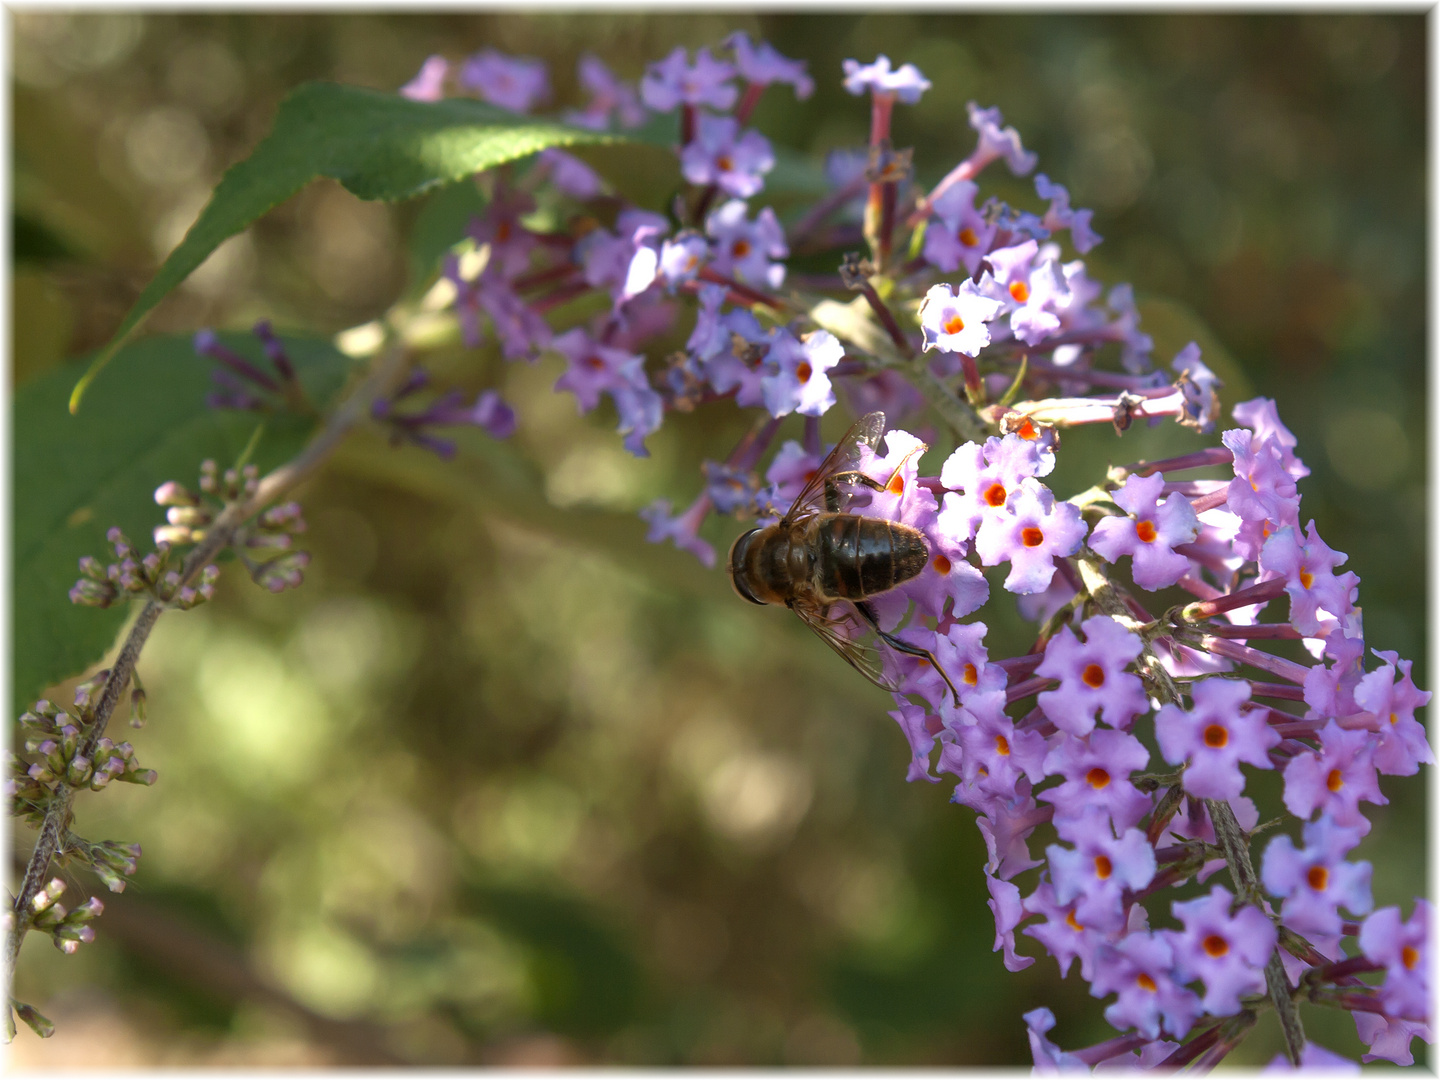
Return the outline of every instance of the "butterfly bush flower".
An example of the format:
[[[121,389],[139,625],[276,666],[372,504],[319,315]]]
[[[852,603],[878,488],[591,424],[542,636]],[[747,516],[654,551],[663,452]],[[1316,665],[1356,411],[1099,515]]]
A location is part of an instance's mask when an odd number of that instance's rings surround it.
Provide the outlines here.
[[[578,82],[591,97],[584,108],[567,112],[565,117],[569,123],[595,130],[604,130],[610,126],[612,114],[622,128],[639,127],[646,119],[635,88],[617,78],[603,62],[592,54],[582,54],[577,64]]]
[[[1356,704],[1373,716],[1378,738],[1374,754],[1374,763],[1379,772],[1391,775],[1414,775],[1420,763],[1431,764],[1434,760],[1423,726],[1415,719],[1415,710],[1427,704],[1431,695],[1416,688],[1410,678],[1411,661],[1399,659],[1397,652],[1376,650],[1375,655],[1384,662],[1382,666],[1364,675],[1355,686],[1353,697]],[[1397,668],[1401,677],[1396,680]]]
[[[1009,562],[1012,569],[1003,584],[1008,591],[1019,593],[1041,592],[1048,586],[1055,571],[1055,558],[1075,555],[1087,530],[1076,507],[1067,502],[1056,500],[1050,489],[1032,477],[1026,477],[1007,502],[1008,516],[996,519],[976,534],[975,549],[983,565],[994,566]]]
[[[1277,943],[1277,932],[1274,925],[1258,908],[1247,906],[1236,908],[1234,896],[1224,886],[1212,886],[1208,896],[1172,904],[1172,912],[1184,925],[1183,931],[1169,933],[1177,971],[1185,982],[1200,980],[1206,990],[1200,1006],[1213,1016],[1230,1016],[1240,1011],[1240,996],[1264,992],[1265,987],[1264,968]]]
[[[739,199],[726,202],[706,219],[706,234],[712,241],[712,265],[718,273],[733,276],[744,283],[776,289],[784,282],[785,265],[777,261],[789,255],[783,231],[772,209],[766,206],[753,221],[749,220],[747,205]]]
[[[1060,679],[1059,689],[1038,694],[1037,703],[1054,725],[1072,735],[1085,736],[1093,729],[1097,716],[1113,728],[1128,728],[1135,716],[1149,709],[1141,680],[1124,669],[1138,657],[1143,647],[1139,638],[1106,615],[1095,615],[1081,625],[1086,638],[1082,644],[1068,626],[1062,626],[1046,647],[1045,656],[1035,674]]]
[[[928,291],[920,309],[920,323],[924,338],[924,348],[975,356],[990,342],[989,322],[997,317],[1003,309],[1003,303],[985,294],[982,287],[967,279],[957,291],[944,284],[935,285]]]
[[[517,113],[527,113],[550,97],[548,74],[544,62],[535,59],[507,57],[493,49],[484,49],[465,61],[459,69],[458,80],[461,86],[474,91],[486,102]]]
[[[1241,706],[1250,699],[1251,689],[1247,683],[1211,679],[1196,683],[1191,692],[1195,707],[1189,712],[1174,704],[1165,704],[1155,716],[1156,738],[1165,759],[1173,764],[1185,764],[1184,791],[1199,798],[1230,799],[1240,795],[1246,782],[1240,768],[1242,762],[1261,769],[1273,768],[1267,752],[1280,742],[1280,737],[1269,724],[1263,710],[1244,711]]]
[[[1296,528],[1287,526],[1278,530],[1266,540],[1259,560],[1262,570],[1285,578],[1285,590],[1290,598],[1290,621],[1305,637],[1319,634],[1321,611],[1342,615],[1351,609],[1351,595],[1358,580],[1350,575],[1337,578],[1333,570],[1347,560],[1347,555],[1332,550],[1317,536],[1313,519],[1306,529],[1306,539],[1302,540]]]
[[[636,206],[581,161],[553,147],[487,178],[487,205],[443,263],[463,344],[529,362],[548,351],[565,363],[556,384],[585,414],[610,397],[625,446],[638,456],[667,418],[720,403],[753,419],[730,453],[711,453],[683,510],[664,497],[641,511],[651,542],[669,542],[713,566],[716,548],[703,535],[711,514],[778,523],[825,468],[866,475],[833,479],[839,510],[918,532],[926,554],[907,579],[867,597],[830,631],[891,694],[911,782],[942,783],[980,830],[995,949],[1010,972],[1050,955],[1063,975],[1076,969],[1117,1034],[1088,1047],[1062,1048],[1049,1038],[1056,1019],[1043,1007],[1023,1016],[1038,1069],[1116,1067],[1213,1068],[1263,1010],[1280,1013],[1290,1065],[1337,1062],[1303,1037],[1299,998],[1349,1009],[1369,1059],[1411,1063],[1414,1037],[1429,1039],[1428,905],[1371,912],[1371,863],[1352,857],[1386,797],[1381,777],[1413,775],[1433,758],[1409,661],[1366,640],[1359,574],[1301,512],[1301,482],[1310,474],[1274,400],[1239,402],[1223,427],[1220,380],[1194,341],[1159,362],[1130,284],[1100,282],[1082,258],[1100,242],[1092,211],[1077,208],[995,107],[966,106],[976,145],[927,192],[914,187],[909,149],[892,144],[892,107],[917,102],[932,85],[913,64],[849,59],[833,77],[870,107],[869,141],[829,156],[826,189],[811,206],[785,206],[786,225],[760,197],[776,156],[764,133],[747,127],[767,86],[782,82],[804,99],[814,87],[806,66],[739,32],[713,49],[678,49],[646,67],[637,92],[588,54],[577,68],[582,101],[555,115],[595,131],[639,125],[647,111],[680,114],[674,193],[665,206]],[[401,92],[428,101],[455,87],[517,113],[537,113],[551,93],[543,65],[485,50],[454,66],[434,57]],[[1103,423],[1123,439],[1139,422],[1179,424],[1176,457],[1116,465],[1068,497],[1050,487],[1071,426]],[[198,340],[228,408],[304,407],[292,369],[261,338],[267,360],[253,361],[208,336]],[[380,403],[377,418],[424,445],[435,423],[514,424],[494,391],[444,391],[426,408],[405,406],[414,385]],[[76,602],[104,605],[149,587],[150,571],[129,551],[112,564],[82,563]],[[866,417],[859,442],[827,465],[820,420],[839,403]],[[1028,650],[1002,656],[989,634],[995,604],[1011,604],[1035,629]],[[1035,182],[1009,201],[994,193],[985,171],[996,163]],[[204,529],[200,503],[167,490],[176,530]],[[923,456],[938,439],[957,448],[936,469]],[[792,251],[806,259],[800,288],[789,288]],[[1277,770],[1276,784],[1250,786],[1257,770]],[[1257,847],[1261,818],[1278,832]]]
[[[760,380],[765,404],[772,416],[779,417],[794,412],[810,416],[822,416],[835,402],[835,396],[827,374],[843,357],[843,346],[827,331],[821,330],[813,333],[802,341],[782,330],[770,345],[766,365],[771,371]]]
[[[1350,863],[1343,858],[1362,839],[1359,830],[1347,828],[1325,817],[1305,825],[1303,832],[1306,847],[1297,849],[1289,836],[1275,837],[1265,849],[1261,870],[1262,881],[1267,891],[1285,901],[1281,911],[1282,923],[1300,932],[1328,937],[1338,936],[1342,927],[1341,907],[1356,915],[1366,915],[1371,909],[1371,867],[1368,862]]]
[[[696,137],[681,149],[681,171],[686,180],[699,185],[714,184],[725,194],[746,198],[759,192],[763,186],[763,175],[774,167],[774,156],[769,143],[758,131],[751,129],[740,132],[738,122],[731,117],[702,114],[699,119]]]
[[[1380,989],[1380,999],[1390,1014],[1397,1017],[1423,1020],[1428,1018],[1430,1001],[1428,936],[1431,910],[1428,901],[1419,898],[1415,903],[1411,919],[1402,923],[1398,906],[1382,908],[1367,916],[1360,928],[1358,942],[1361,953],[1369,960],[1385,969],[1385,977]]]
[[[1199,520],[1190,501],[1178,492],[1172,492],[1163,503],[1159,502],[1165,482],[1161,473],[1145,477],[1132,474],[1112,498],[1130,517],[1104,517],[1094,527],[1089,543],[1094,550],[1112,564],[1125,555],[1132,557],[1132,575],[1136,585],[1150,591],[1173,585],[1191,569],[1190,558],[1174,550],[1177,546],[1192,543],[1199,533]]]
[[[750,83],[761,87],[775,83],[784,83],[793,87],[796,97],[801,100],[809,99],[814,89],[814,80],[807,74],[805,62],[784,58],[767,42],[752,43],[748,35],[741,31],[731,35],[725,41],[734,50],[734,65],[739,75]]]
[[[1284,769],[1286,808],[1302,820],[1310,818],[1318,809],[1330,820],[1357,828],[1362,834],[1369,831],[1369,823],[1359,808],[1360,800],[1381,805],[1388,801],[1380,792],[1374,762],[1375,738],[1369,731],[1343,731],[1332,718],[1319,733],[1320,751],[1297,754]]]
[[[1085,254],[1100,243],[1102,238],[1091,229],[1093,211],[1086,209],[1071,209],[1068,190],[1064,186],[1053,182],[1044,174],[1035,174],[1035,191],[1041,199],[1049,200],[1050,204],[1042,220],[1042,225],[1052,233],[1064,229],[1070,230],[1072,244],[1077,252]]]
[[[931,84],[913,64],[907,63],[894,70],[887,56],[880,54],[871,64],[863,65],[854,60],[844,60],[845,90],[854,95],[864,94],[867,90],[874,95],[891,97],[905,104],[916,104]]]
[[[730,64],[716,59],[706,47],[696,51],[694,65],[689,63],[687,51],[682,47],[676,47],[664,60],[650,65],[640,83],[640,97],[646,107],[657,112],[670,112],[683,103],[689,106],[706,106],[722,112],[728,110],[735,104],[738,92],[731,82],[735,75],[735,68]]]
[[[411,82],[404,85],[398,91],[402,96],[419,101],[438,101],[444,97],[444,84],[450,69],[449,63],[444,56],[432,55],[425,60],[420,70]]]

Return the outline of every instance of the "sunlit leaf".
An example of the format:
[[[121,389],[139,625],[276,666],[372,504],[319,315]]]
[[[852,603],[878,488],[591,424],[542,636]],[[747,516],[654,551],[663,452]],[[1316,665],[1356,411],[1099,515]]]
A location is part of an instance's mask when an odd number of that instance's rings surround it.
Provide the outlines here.
[[[169,255],[75,389],[69,403],[73,412],[91,381],[113,355],[117,347],[164,296],[183,281],[221,244],[318,177],[334,178],[360,199],[393,201],[411,198],[433,188],[551,147],[624,141],[625,137],[507,113],[469,98],[420,103],[394,94],[329,83],[310,83],[297,88],[280,106],[271,131],[246,158],[229,169],[183,240]]]

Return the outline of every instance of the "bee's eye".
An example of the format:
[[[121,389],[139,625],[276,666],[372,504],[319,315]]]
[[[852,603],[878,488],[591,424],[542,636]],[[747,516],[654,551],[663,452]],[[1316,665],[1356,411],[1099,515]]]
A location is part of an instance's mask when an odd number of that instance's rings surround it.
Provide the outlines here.
[[[751,542],[761,529],[757,528],[748,531],[737,538],[731,549],[728,567],[733,587],[738,595],[750,602],[761,606],[765,603],[754,595],[748,584],[748,574],[745,568],[745,564]]]

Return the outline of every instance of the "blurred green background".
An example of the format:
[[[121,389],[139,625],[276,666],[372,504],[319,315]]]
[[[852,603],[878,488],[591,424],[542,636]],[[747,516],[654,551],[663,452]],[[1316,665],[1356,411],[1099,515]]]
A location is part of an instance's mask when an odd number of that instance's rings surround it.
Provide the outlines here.
[[[698,461],[725,453],[747,421],[728,405],[669,421],[642,462],[623,453],[606,410],[577,421],[571,398],[550,392],[560,362],[507,366],[485,351],[435,365],[467,386],[500,385],[522,418],[510,445],[470,439],[453,465],[361,435],[303,494],[315,560],[300,591],[272,598],[230,572],[211,606],[163,619],[142,661],[152,722],[131,737],[159,784],[79,799],[80,834],[144,843],[136,884],[108,902],[95,944],[66,959],[36,936],[27,943],[15,989],[61,1025],[47,1044],[21,1032],[15,1065],[497,1063],[1029,1065],[1020,1012],[1045,1002],[1060,1016],[1056,1041],[1077,1048],[1111,1032],[1076,976],[1061,982],[1050,958],[1012,976],[994,952],[973,814],[947,804],[948,788],[903,783],[908,752],[881,692],[860,681],[791,618],[738,603],[721,574],[668,547],[646,546],[636,510],[660,494],[687,503],[699,486]],[[485,45],[549,60],[560,103],[574,103],[574,60],[589,48],[630,79],[674,46],[712,44],[739,27],[808,62],[819,88],[807,103],[772,90],[755,121],[773,140],[814,154],[865,139],[869,110],[839,88],[841,59],[914,61],[935,84],[917,108],[897,110],[896,142],[914,144],[921,178],[935,179],[973,146],[964,102],[998,105],[1107,240],[1088,260],[1097,279],[1134,282],[1167,359],[1197,328],[1234,401],[1274,395],[1308,465],[1303,510],[1360,575],[1368,643],[1416,659],[1416,683],[1429,686],[1425,652],[1425,23],[1422,15],[544,15],[84,14],[12,11],[14,222],[12,377],[17,384],[104,342],[227,166],[250,150],[286,91],[311,78],[397,88],[435,51],[455,59]],[[362,203],[329,182],[313,185],[224,247],[151,318],[150,331],[243,326],[262,316],[285,328],[331,333],[378,316],[406,287],[405,236],[420,207]],[[1361,855],[1374,861],[1376,903],[1408,903],[1425,889],[1424,780],[1391,778]],[[1142,456],[1107,431],[1066,440],[1066,473],[1088,483],[1104,463]],[[1319,1042],[1357,1056],[1351,1021],[1307,1010]],[[1268,1018],[1232,1062],[1261,1063],[1280,1049]],[[993,650],[1028,647],[1020,627],[988,611]],[[737,524],[708,533],[723,551]]]

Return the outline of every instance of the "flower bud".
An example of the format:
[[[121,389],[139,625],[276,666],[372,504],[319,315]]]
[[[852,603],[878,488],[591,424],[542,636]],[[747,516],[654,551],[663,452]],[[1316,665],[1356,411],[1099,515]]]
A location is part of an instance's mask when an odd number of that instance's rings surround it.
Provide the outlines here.
[[[77,755],[70,760],[65,772],[65,779],[67,784],[73,787],[78,787],[86,785],[93,775],[93,769],[91,761],[83,755]]]
[[[57,779],[57,774],[49,769],[46,765],[38,762],[31,765],[27,771],[27,775],[39,784],[49,784],[53,782]]]
[[[157,544],[164,543],[174,545],[195,543],[200,538],[186,525],[163,525],[154,527],[153,538]]]
[[[252,534],[245,539],[245,547],[260,549],[273,549],[284,550],[289,548],[292,543],[291,537],[286,533],[274,534]]]
[[[69,599],[73,604],[103,608],[110,606],[118,595],[116,587],[108,582],[103,582],[81,579],[69,591]]]
[[[55,1029],[53,1023],[41,1014],[33,1006],[12,1000],[16,1013],[40,1038],[48,1038],[54,1034]]]
[[[59,878],[54,878],[41,889],[36,892],[32,898],[31,903],[32,912],[36,914],[49,910],[64,891],[66,886],[64,881]]]
[[[157,488],[154,494],[154,500],[158,505],[175,507],[182,506],[194,506],[199,504],[199,498],[179,483],[174,481],[168,481]]]
[[[167,520],[171,525],[182,526],[207,525],[212,519],[212,513],[204,506],[172,506],[167,511]]]

